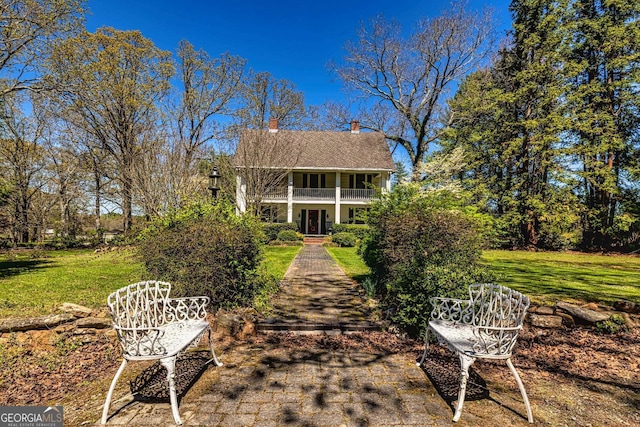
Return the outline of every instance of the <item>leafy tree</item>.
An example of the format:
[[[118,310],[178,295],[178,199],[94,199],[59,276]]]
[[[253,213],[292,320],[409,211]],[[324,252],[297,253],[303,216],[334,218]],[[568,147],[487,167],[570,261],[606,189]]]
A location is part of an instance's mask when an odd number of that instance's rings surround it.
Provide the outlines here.
[[[8,204],[11,211],[11,232],[14,243],[23,243],[28,242],[34,237],[31,231],[35,226],[32,216],[32,201],[43,185],[43,173],[46,163],[46,157],[42,146],[45,123],[39,115],[25,116],[20,108],[20,101],[22,97],[14,93],[9,96],[5,96],[2,114],[4,131],[0,139],[0,174],[5,182],[9,184]]]
[[[149,129],[156,124],[157,103],[169,88],[169,78],[173,75],[174,67],[169,52],[161,51],[138,31],[121,31],[106,27],[91,33],[86,31],[57,45],[49,64],[50,74],[49,81],[55,89],[64,114],[74,120],[73,124],[90,134],[113,159],[117,167],[116,177],[120,187],[121,204],[123,215],[123,226],[126,233],[132,225],[132,205],[134,190],[134,176],[138,155],[144,152],[150,133]]]
[[[420,170],[432,142],[439,140],[447,120],[443,102],[453,84],[463,77],[485,59],[489,51],[492,27],[490,14],[468,13],[463,2],[455,2],[439,16],[418,21],[415,29],[408,37],[404,37],[399,25],[378,15],[369,26],[361,26],[357,41],[348,43],[346,47],[347,53],[343,65],[333,65],[334,69],[348,88],[367,102],[359,115],[361,128],[382,131],[388,140],[403,147],[407,153],[413,167],[412,181],[421,180]]]
[[[49,56],[51,45],[58,39],[77,33],[83,24],[84,0],[3,0],[0,4],[0,102],[8,93],[29,89],[37,90],[42,89],[37,71],[42,61]]]

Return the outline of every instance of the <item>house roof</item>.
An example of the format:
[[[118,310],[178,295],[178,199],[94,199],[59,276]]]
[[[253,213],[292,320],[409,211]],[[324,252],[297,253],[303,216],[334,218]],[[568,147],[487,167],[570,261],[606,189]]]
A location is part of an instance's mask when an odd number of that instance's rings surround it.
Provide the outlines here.
[[[255,130],[247,129],[242,132],[234,159],[234,166],[239,167],[302,169],[363,170],[378,170],[395,171],[395,165],[383,134],[378,132],[353,132],[279,130],[273,133],[266,130]]]

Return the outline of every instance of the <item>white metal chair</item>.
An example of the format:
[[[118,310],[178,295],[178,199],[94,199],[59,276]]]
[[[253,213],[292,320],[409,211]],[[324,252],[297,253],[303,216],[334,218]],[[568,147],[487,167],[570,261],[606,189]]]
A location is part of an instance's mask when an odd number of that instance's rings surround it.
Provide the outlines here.
[[[518,333],[521,328],[530,303],[529,298],[514,290],[495,284],[476,284],[469,287],[470,300],[464,300],[445,298],[431,298],[433,309],[425,335],[425,349],[421,359],[416,365],[421,366],[425,359],[429,348],[429,333],[433,333],[439,342],[458,354],[461,365],[461,375],[457,406],[453,419],[454,423],[459,420],[464,402],[470,366],[479,358],[504,360],[515,378],[526,406],[528,421],[533,424],[533,417],[528,398],[523,384],[511,361],[512,351],[516,343]]]
[[[218,366],[222,366],[214,352],[209,324],[206,320],[206,308],[209,302],[209,297],[169,298],[171,284],[158,281],[146,281],[129,285],[114,292],[108,298],[108,304],[113,320],[113,325],[122,348],[124,359],[113,379],[107,395],[100,424],[106,423],[110,403],[115,386],[128,361],[143,360],[158,360],[166,368],[173,416],[176,424],[181,425],[175,386],[175,363],[177,355],[191,347],[196,346],[207,331],[212,359],[206,363],[214,362]]]

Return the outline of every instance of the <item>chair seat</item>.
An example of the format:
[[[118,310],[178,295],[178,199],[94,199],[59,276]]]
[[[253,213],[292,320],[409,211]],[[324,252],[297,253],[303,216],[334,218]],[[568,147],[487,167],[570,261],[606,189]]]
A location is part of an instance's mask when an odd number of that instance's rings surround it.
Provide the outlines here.
[[[478,353],[476,344],[478,343],[477,328],[472,325],[440,320],[431,320],[429,325],[433,333],[438,337],[439,341],[445,344],[455,351],[470,357],[479,358],[506,359],[510,357],[510,353],[502,355],[498,354]],[[484,337],[485,341],[488,337]]]
[[[454,350],[454,351],[472,356],[476,355],[473,346],[476,339],[474,335],[474,327],[471,325],[457,323],[440,320],[433,320],[429,322],[429,326],[434,334],[438,337],[439,341],[444,342]]]
[[[175,356],[188,347],[201,335],[209,328],[208,322],[204,320],[192,320],[167,324],[159,328],[164,333],[159,342],[166,351],[162,358]],[[128,360],[140,360],[157,359],[160,357],[156,356],[129,356]]]

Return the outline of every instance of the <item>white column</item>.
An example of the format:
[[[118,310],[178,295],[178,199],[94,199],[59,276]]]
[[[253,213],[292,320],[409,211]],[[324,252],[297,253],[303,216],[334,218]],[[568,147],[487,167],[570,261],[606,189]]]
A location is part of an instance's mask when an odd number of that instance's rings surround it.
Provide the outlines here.
[[[390,192],[391,190],[391,172],[387,172],[386,174],[386,178],[385,187],[387,192]]]
[[[292,224],[293,220],[293,184],[294,186],[293,172],[289,172],[288,177],[288,181],[287,204],[287,222]]]
[[[246,212],[246,188],[247,190],[246,184],[243,179],[241,175],[236,175],[236,213],[241,214]]]
[[[336,180],[335,178],[336,183],[335,206],[335,219],[334,223],[336,224],[340,224],[341,197],[341,172],[336,172]]]

